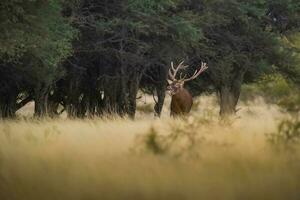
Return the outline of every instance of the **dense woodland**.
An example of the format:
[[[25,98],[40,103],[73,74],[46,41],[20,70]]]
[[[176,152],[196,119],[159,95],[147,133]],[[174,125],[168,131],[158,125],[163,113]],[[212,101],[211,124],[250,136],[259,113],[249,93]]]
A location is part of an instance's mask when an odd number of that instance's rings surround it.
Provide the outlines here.
[[[55,117],[65,111],[72,118],[78,118],[98,116],[110,113],[134,118],[138,91],[154,95],[156,103],[153,112],[159,116],[164,102],[167,83],[167,74],[171,61],[177,63],[184,59],[191,67],[188,73],[192,73],[202,61],[208,63],[209,69],[196,79],[186,85],[194,96],[214,92],[218,94],[220,105],[220,115],[225,116],[235,113],[243,83],[255,82],[262,76],[268,74],[281,74],[284,79],[297,87],[300,83],[300,4],[299,0],[1,0],[0,5],[0,94],[0,118],[14,118],[16,111],[31,101],[35,101],[35,116],[40,117],[48,116]]]

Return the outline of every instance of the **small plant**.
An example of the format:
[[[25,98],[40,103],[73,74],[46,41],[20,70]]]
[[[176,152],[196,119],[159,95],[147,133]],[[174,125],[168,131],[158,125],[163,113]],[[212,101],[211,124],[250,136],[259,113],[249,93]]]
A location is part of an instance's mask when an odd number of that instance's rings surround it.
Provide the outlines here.
[[[278,129],[276,133],[272,133],[268,135],[268,141],[273,145],[276,147],[280,148],[289,149],[295,149],[293,148],[300,144],[300,120],[298,119],[292,119],[290,120],[285,120],[280,123],[278,127]]]
[[[180,157],[188,155],[189,156],[197,156],[197,148],[199,145],[205,138],[200,134],[199,130],[204,124],[206,125],[210,122],[206,119],[190,117],[187,117],[177,121],[169,123],[169,134],[164,134],[160,133],[152,126],[146,134],[137,138],[138,144],[135,146],[144,151],[149,152],[158,155],[168,155],[172,157]]]
[[[132,153],[136,153],[138,154],[147,152],[155,155],[162,155],[166,153],[167,149],[163,140],[164,140],[164,137],[158,133],[156,129],[152,126],[151,126],[149,130],[146,134],[140,135],[135,138],[135,145],[130,149]]]
[[[278,105],[286,111],[294,115],[295,116],[299,115],[300,109],[300,95],[297,91],[296,94],[287,96],[279,101]]]
[[[254,100],[259,96],[264,98],[264,100],[268,103],[273,103],[278,104],[282,99],[287,97],[293,95],[295,91],[295,88],[293,84],[289,82],[286,78],[279,74],[273,74],[269,75],[265,75],[260,78],[256,83],[248,85],[243,86],[243,90],[241,94],[241,101],[245,102],[246,103],[250,102]]]
[[[151,127],[148,134],[144,137],[144,140],[147,151],[148,150],[155,154],[164,154],[166,150],[161,141],[161,137],[157,132],[154,127]]]

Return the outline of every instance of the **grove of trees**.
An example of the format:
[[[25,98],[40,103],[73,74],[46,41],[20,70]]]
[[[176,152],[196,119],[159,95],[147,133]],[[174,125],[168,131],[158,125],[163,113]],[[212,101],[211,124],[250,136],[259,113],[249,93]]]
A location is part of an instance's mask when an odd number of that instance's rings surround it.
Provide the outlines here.
[[[208,63],[209,68],[203,75],[186,85],[195,97],[205,92],[217,92],[220,102],[220,114],[224,116],[235,114],[242,84],[256,81],[263,74],[279,73],[288,80],[300,86],[300,0],[0,0],[0,27],[2,31],[0,35],[0,118],[14,118],[16,111],[31,101],[35,101],[35,116],[40,117],[46,116],[55,117],[65,111],[70,118],[101,116],[108,113],[135,118],[137,93],[141,90],[155,96],[156,101],[154,112],[159,116],[161,112],[165,96],[167,72],[171,61],[179,62],[183,59],[194,68],[203,61]],[[191,68],[189,74],[196,69]]]

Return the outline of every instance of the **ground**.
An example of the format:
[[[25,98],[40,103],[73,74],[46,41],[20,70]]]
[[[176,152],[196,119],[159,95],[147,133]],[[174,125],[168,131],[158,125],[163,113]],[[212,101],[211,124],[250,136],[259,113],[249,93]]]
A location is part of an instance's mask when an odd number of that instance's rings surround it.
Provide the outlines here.
[[[267,105],[260,99],[248,104],[239,104],[240,110],[236,118],[221,122],[218,117],[218,108],[214,97],[202,97],[197,99],[190,116],[183,119],[170,119],[168,109],[167,102],[161,119],[154,118],[146,107],[153,103],[149,98],[139,102],[139,110],[136,120],[122,119],[114,117],[99,119],[71,120],[65,118],[40,120],[24,117],[30,115],[31,111],[30,105],[26,108],[28,112],[21,111],[19,120],[0,122],[0,200],[28,199],[32,200],[39,199],[47,200],[64,199],[85,199],[89,200],[100,199],[206,199],[299,199],[300,193],[300,150],[297,145],[286,148],[275,142],[273,136],[277,131],[277,126],[281,120],[289,118],[276,105]]]

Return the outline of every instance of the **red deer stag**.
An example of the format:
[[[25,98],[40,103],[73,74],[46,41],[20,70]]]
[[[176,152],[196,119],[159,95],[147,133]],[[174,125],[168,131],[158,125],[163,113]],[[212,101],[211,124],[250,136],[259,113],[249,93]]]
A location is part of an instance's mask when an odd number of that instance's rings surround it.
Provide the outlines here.
[[[172,97],[171,104],[171,116],[175,116],[182,115],[189,113],[191,109],[193,102],[192,96],[191,95],[188,90],[184,88],[184,83],[191,80],[195,79],[197,77],[204,71],[208,68],[206,63],[202,62],[200,68],[194,72],[194,73],[190,78],[186,78],[186,76],[182,77],[182,75],[180,72],[180,78],[176,80],[176,76],[179,70],[183,70],[187,68],[189,66],[183,65],[184,61],[183,61],[175,68],[172,61],[171,63],[171,67],[169,70],[169,77],[168,81],[169,85],[167,89]]]

